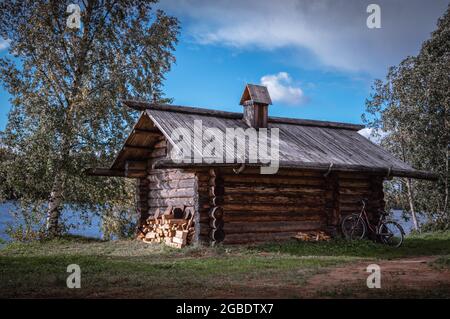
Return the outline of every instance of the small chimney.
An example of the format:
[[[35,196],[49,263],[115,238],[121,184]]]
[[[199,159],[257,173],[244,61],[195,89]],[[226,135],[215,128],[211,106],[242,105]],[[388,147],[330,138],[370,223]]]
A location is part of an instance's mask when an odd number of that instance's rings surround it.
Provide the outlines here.
[[[270,96],[267,87],[258,85],[247,84],[244,90],[243,94],[241,98],[240,103],[244,108],[243,116],[243,120],[251,127],[257,128],[267,128],[268,118],[268,105],[272,104]]]

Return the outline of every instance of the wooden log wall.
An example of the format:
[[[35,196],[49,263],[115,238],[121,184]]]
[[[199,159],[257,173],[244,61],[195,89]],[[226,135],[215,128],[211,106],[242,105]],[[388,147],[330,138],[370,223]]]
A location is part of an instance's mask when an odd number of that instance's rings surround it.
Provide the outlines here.
[[[139,223],[139,227],[140,227],[145,224],[146,220],[149,216],[148,193],[149,195],[149,183],[148,179],[144,178],[141,178],[137,180],[137,209],[140,214]]]
[[[203,170],[199,170],[196,172],[197,180],[198,206],[199,236],[199,240],[203,242],[213,242],[210,236],[213,227],[210,226],[210,213],[214,208],[223,204],[223,196],[213,196],[211,189],[212,185],[210,185],[213,181],[218,170],[213,170],[214,174],[208,168]]]
[[[148,182],[148,201],[149,215],[153,215],[158,209],[161,213],[165,211],[168,206],[177,207],[186,207],[195,213],[194,222],[194,227],[198,227],[198,217],[196,213],[198,211],[197,179],[195,172],[182,169],[152,169],[152,164],[159,159],[166,157],[168,153],[168,143],[165,139],[161,139],[155,146],[151,153],[148,163],[148,175],[146,179]],[[194,238],[195,242],[198,238],[199,229]]]
[[[338,182],[339,186],[338,190],[339,202],[339,209],[341,217],[345,216],[352,213],[359,213],[361,209],[361,200],[366,199],[368,200],[366,210],[370,219],[371,219],[372,223],[376,223],[378,219],[378,211],[385,208],[383,185],[384,178],[380,176],[349,173],[339,173]]]
[[[222,177],[218,175],[215,169],[209,169],[208,191],[209,203],[210,209],[208,213],[209,221],[209,232],[208,236],[212,244],[223,242],[225,234],[223,228],[224,228],[223,211],[223,206],[224,185]]]
[[[286,175],[260,175],[258,169],[247,169],[238,175],[234,173],[232,169],[217,169],[216,173],[223,182],[223,199],[221,199],[223,211],[224,231],[225,235],[223,243],[228,244],[253,242],[282,239],[286,239],[302,230],[319,229],[325,222],[324,213],[322,217],[318,212],[324,212],[324,180],[318,173],[306,172],[293,172],[285,172]],[[199,186],[201,234],[201,240],[208,240],[210,218],[209,213],[214,204],[208,191],[207,174],[199,174]]]
[[[216,177],[223,181],[223,195],[219,200],[223,209],[224,235],[223,244],[239,244],[283,240],[290,238],[300,231],[323,230],[334,236],[339,235],[341,218],[350,213],[358,213],[361,208],[361,200],[366,197],[369,201],[367,209],[370,217],[375,220],[377,210],[384,207],[382,184],[382,177],[359,174],[339,173],[333,172],[325,176],[323,172],[292,170],[280,170],[277,175],[260,175],[259,170],[247,168],[237,176],[231,169],[215,169]],[[201,226],[200,239],[206,241],[210,241],[211,227],[211,209],[216,205],[209,191],[210,179],[207,172],[198,172],[199,190],[199,213]]]
[[[198,169],[151,169],[153,162],[168,155],[168,142],[162,137],[149,156],[147,178],[139,180],[140,196],[147,193],[147,213],[141,217],[146,218],[158,210],[163,211],[169,206],[187,206],[195,212],[195,241],[199,240],[207,242],[222,242],[226,244],[240,244],[289,239],[299,231],[322,230],[333,236],[340,234],[340,224],[343,217],[351,213],[358,213],[361,208],[361,200],[365,198],[369,199],[367,209],[370,219],[375,223],[378,209],[384,208],[383,189],[383,177],[365,174],[331,172],[327,174],[318,171],[280,169],[277,175],[261,175],[258,168],[248,168],[236,175],[232,168]]]

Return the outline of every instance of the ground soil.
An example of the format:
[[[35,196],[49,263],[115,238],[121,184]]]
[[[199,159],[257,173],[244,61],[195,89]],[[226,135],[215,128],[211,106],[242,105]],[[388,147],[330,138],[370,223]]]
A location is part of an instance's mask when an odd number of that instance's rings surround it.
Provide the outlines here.
[[[366,281],[368,276],[367,267],[370,264],[376,264],[380,266],[381,274],[381,287],[375,296],[382,297],[382,291],[388,291],[387,296],[395,295],[395,291],[402,292],[416,292],[432,290],[437,287],[450,289],[450,269],[434,267],[433,262],[439,257],[431,256],[425,256],[421,257],[396,259],[392,260],[368,261],[347,264],[343,266],[329,269],[328,271],[314,275],[308,279],[302,290],[302,297],[325,297],[346,296],[345,292],[350,293],[352,297],[370,297],[376,288],[371,289],[367,288]],[[328,294],[322,292],[328,292]]]

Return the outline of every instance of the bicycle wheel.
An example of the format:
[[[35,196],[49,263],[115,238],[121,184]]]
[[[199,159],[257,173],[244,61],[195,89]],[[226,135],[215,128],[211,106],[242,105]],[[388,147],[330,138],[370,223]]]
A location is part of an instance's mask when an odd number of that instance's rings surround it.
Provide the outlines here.
[[[366,231],[366,226],[363,220],[360,216],[356,214],[351,214],[353,215],[349,215],[344,218],[341,225],[342,231],[346,239],[351,240],[359,240],[364,238]]]
[[[381,240],[383,243],[396,248],[400,247],[402,245],[404,237],[404,232],[401,226],[397,223],[393,221],[387,221],[382,223],[378,231],[378,235],[379,235]]]

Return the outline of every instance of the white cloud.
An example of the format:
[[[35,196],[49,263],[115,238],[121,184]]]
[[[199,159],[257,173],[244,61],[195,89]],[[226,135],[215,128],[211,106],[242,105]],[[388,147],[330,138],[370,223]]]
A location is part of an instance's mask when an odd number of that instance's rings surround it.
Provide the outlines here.
[[[380,130],[376,130],[372,128],[363,128],[365,129],[361,129],[358,133],[368,139],[372,142],[376,144],[380,144],[381,140],[388,135],[388,133],[384,131]]]
[[[10,40],[8,39],[6,40],[2,38],[0,38],[0,51],[4,50],[8,48],[10,44]]]
[[[262,86],[263,85],[267,87],[270,95],[273,102],[283,102],[290,105],[301,104],[305,99],[303,90],[299,87],[292,86],[292,80],[287,72],[279,72],[278,74],[268,75],[263,76],[260,81]]]
[[[397,63],[407,55],[416,54],[421,42],[429,37],[429,33],[436,27],[437,18],[444,13],[448,4],[448,0],[435,0],[431,2],[420,0],[399,1],[387,0],[378,0],[381,10],[381,29],[369,29],[366,25],[368,14],[366,8],[374,0],[285,0],[281,1],[265,0],[174,0],[162,3],[161,6],[170,13],[182,18],[184,30],[199,43],[234,47],[244,49],[263,49],[268,50],[290,48],[310,53],[314,60],[323,65],[345,71],[364,71],[383,75],[387,67]],[[309,64],[302,53],[299,63]]]

